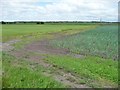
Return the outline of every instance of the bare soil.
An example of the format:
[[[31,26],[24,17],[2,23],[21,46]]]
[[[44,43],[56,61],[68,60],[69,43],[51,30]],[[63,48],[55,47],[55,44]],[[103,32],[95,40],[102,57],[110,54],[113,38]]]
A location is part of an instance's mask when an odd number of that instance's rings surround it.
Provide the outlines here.
[[[12,40],[4,43],[0,42],[0,51],[10,51],[15,48],[11,45],[14,44],[20,41],[21,40]]]

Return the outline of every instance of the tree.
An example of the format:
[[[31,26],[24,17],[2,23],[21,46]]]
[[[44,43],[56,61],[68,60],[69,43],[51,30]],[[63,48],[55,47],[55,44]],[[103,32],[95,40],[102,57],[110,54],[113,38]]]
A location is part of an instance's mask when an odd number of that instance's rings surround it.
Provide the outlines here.
[[[6,24],[3,20],[2,23],[2,24]]]
[[[41,22],[41,24],[44,24],[44,22]]]
[[[37,24],[40,24],[38,21]]]

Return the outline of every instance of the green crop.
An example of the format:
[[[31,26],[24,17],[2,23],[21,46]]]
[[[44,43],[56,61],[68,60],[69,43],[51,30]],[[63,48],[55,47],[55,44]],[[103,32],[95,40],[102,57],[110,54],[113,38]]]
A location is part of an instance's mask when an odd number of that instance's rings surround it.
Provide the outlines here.
[[[117,25],[106,25],[104,26],[100,26],[95,29],[86,31],[85,32],[81,32],[77,34],[65,37],[66,38],[63,38],[55,40],[52,41],[51,44],[56,47],[66,48],[72,52],[81,54],[88,55],[88,54],[90,55],[99,56],[105,58],[111,58],[116,60],[118,56],[118,30]]]

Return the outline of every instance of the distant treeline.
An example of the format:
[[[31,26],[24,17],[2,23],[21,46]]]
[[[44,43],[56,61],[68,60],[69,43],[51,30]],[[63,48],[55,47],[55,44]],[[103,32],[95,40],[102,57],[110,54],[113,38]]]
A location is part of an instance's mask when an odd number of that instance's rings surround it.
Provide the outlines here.
[[[44,24],[44,22],[31,22],[19,21],[9,22],[1,21],[0,23],[3,24],[24,24],[31,23],[40,24]]]
[[[78,21],[49,21],[45,22],[41,21],[17,21],[11,22],[1,21],[0,24],[31,24],[29,23],[36,24],[40,24],[51,23],[55,24],[53,23],[119,23],[117,22],[109,22],[95,21],[88,22]]]

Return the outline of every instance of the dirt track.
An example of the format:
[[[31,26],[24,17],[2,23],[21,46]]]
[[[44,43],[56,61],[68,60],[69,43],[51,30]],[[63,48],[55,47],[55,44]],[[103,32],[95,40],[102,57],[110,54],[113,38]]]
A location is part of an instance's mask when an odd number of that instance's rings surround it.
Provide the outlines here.
[[[14,44],[20,41],[21,40],[12,40],[4,43],[0,42],[0,51],[10,51],[15,48],[11,45]]]
[[[88,86],[84,85],[79,83],[80,77],[76,77],[76,76],[69,72],[64,71],[62,68],[58,68],[54,65],[48,63],[44,60],[42,60],[46,57],[42,55],[44,54],[57,55],[68,55],[78,58],[82,58],[83,56],[81,55],[71,54],[69,50],[67,49],[53,48],[55,47],[50,46],[48,41],[50,40],[47,39],[42,39],[44,40],[36,41],[32,42],[32,43],[27,45],[23,48],[19,50],[15,50],[13,46],[10,46],[13,44],[19,41],[20,40],[15,40],[7,42],[8,43],[3,44],[3,51],[9,51],[9,53],[19,59],[19,58],[24,59],[28,61],[33,62],[33,63],[31,66],[31,68],[36,69],[32,67],[36,67],[36,65],[40,65],[44,67],[46,69],[46,71],[42,73],[47,76],[51,76],[57,81],[63,83],[63,84],[73,88],[88,88]],[[54,69],[54,72],[50,73],[47,70],[48,68]],[[34,55],[36,54],[32,55],[31,53],[37,53],[40,55]],[[37,63],[37,64],[33,64],[35,63]]]

